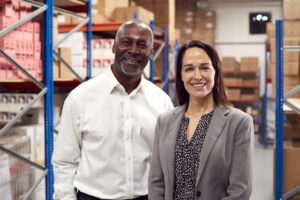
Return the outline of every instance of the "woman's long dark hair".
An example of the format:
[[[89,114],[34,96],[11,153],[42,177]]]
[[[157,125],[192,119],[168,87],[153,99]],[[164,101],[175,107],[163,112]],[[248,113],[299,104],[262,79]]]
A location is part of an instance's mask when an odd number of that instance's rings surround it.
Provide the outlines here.
[[[182,105],[189,102],[189,95],[185,88],[183,83],[181,74],[182,68],[182,61],[184,54],[187,49],[192,48],[194,47],[203,49],[208,55],[209,56],[213,66],[215,70],[215,81],[213,89],[213,96],[214,100],[217,105],[222,105],[226,107],[228,107],[230,104],[227,98],[225,91],[222,74],[221,67],[221,65],[219,57],[216,51],[210,46],[200,41],[196,40],[192,40],[192,41],[187,42],[180,47],[177,58],[176,71],[176,80],[175,78],[176,88],[177,98],[179,105]]]

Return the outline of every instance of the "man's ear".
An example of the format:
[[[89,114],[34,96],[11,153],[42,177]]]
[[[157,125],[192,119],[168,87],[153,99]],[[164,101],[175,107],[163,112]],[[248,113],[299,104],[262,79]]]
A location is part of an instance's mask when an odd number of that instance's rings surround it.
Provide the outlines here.
[[[112,47],[112,52],[115,53],[116,53],[116,41],[114,41],[114,43]]]
[[[148,57],[150,61],[154,55],[153,56],[154,50],[155,49],[151,48],[149,56]]]

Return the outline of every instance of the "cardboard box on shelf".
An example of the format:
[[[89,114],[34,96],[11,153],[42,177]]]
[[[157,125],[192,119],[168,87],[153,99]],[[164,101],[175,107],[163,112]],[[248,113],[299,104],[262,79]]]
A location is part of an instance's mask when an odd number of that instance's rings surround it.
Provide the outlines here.
[[[300,20],[296,20],[298,21],[284,21],[283,25],[284,33],[284,37],[289,37],[300,38]]]
[[[61,61],[59,64],[59,77],[62,78],[68,79],[72,79],[72,73],[70,69],[64,64]],[[65,61],[67,63],[71,66],[71,49],[69,48],[59,48],[59,53],[60,55]]]
[[[256,78],[244,78],[243,81],[243,85],[246,86],[258,86],[258,79]]]
[[[225,87],[227,86],[225,85],[241,85],[243,84],[243,80],[242,78],[228,77],[224,77],[223,79]]]
[[[154,19],[155,23],[175,23],[175,1],[169,0],[171,1],[163,2],[155,2],[155,4],[154,9],[155,7],[154,15]]]
[[[74,17],[70,17],[70,19],[69,23],[75,25],[80,24],[83,20],[83,18],[81,18],[73,16]],[[76,13],[84,17],[85,17],[88,15],[85,13]]]
[[[299,75],[299,62],[284,62],[283,65],[283,74],[286,75]]]
[[[222,60],[222,69],[223,71],[230,70],[235,70],[236,68],[236,58],[234,57],[223,57]]]
[[[241,98],[241,89],[239,89],[227,88],[226,93],[227,91],[227,95],[230,99],[234,99],[236,100]]]
[[[270,44],[270,40],[273,39],[275,39],[275,23],[269,22],[268,22],[266,26],[267,36],[268,43]]]
[[[128,0],[93,0],[92,3],[92,8],[95,12],[92,14],[102,14],[107,18],[114,20],[114,12],[115,8],[122,7],[127,7],[128,5]]]
[[[129,6],[140,6],[152,12],[154,12],[154,4],[155,4],[154,0],[129,0]]]
[[[64,15],[60,14],[57,16],[57,23],[60,25],[67,25],[71,24],[71,19],[72,17],[68,15]]]
[[[300,7],[300,1],[298,0],[283,0],[283,19],[286,20],[300,20],[300,11],[299,13]]]
[[[241,58],[240,69],[242,71],[253,71],[258,70],[258,57],[243,57]]]
[[[96,24],[107,23],[109,23],[113,21],[111,20],[103,15],[104,14],[99,13],[101,14],[97,13],[99,14],[92,14],[92,24]]]
[[[150,11],[145,9],[145,8],[138,6],[134,6],[136,7],[120,7],[115,9],[115,22],[124,22],[128,20],[133,19],[134,13],[137,13],[137,17],[141,20],[148,24],[152,20],[154,20],[154,14]]]
[[[300,155],[300,142],[292,141],[284,141],[283,146],[283,175],[284,173],[283,180],[283,192],[284,194],[290,191],[296,187],[300,185],[300,160],[298,159]],[[274,178],[275,176],[275,155],[276,149],[275,142],[274,144]],[[300,194],[296,194],[296,195],[291,198],[291,199],[296,200],[300,199]],[[275,183],[275,177],[274,179],[274,185]]]

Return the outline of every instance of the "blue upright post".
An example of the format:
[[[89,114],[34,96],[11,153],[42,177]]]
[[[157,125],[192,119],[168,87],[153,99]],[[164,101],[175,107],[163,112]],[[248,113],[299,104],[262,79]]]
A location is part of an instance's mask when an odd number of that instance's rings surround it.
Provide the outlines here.
[[[163,41],[165,45],[163,49],[163,68],[162,81],[166,79],[168,68],[168,39],[166,29],[166,27],[163,27]],[[168,85],[167,83],[163,89],[168,95],[167,85]]]
[[[268,63],[267,52],[267,39],[265,42],[265,69],[264,86],[264,98],[263,100],[264,104],[263,109],[263,140],[264,148],[268,147],[267,146],[267,115],[267,72],[268,66],[267,68]]]
[[[282,20],[276,20],[276,81],[276,136],[276,143],[275,170],[275,200],[282,200],[283,190],[283,135],[283,85],[284,83],[283,76],[283,25]]]
[[[138,15],[137,12],[134,12],[133,15],[133,19],[138,19]]]
[[[154,64],[153,55],[150,61],[150,75],[149,79],[152,83],[153,82],[154,70]],[[154,22],[152,19],[150,22],[150,27],[154,35]],[[154,49],[154,45],[152,48]]]
[[[92,0],[89,0],[87,3],[86,9],[89,20],[87,26],[87,80],[90,79],[91,79],[91,73],[92,75],[91,68],[91,48],[92,32],[92,21],[91,4]]]
[[[54,192],[53,185],[54,181],[51,160],[53,149],[53,136],[54,132],[53,121],[53,66],[53,0],[44,0],[47,5],[47,9],[44,15],[44,66],[43,75],[44,83],[47,88],[47,92],[44,99],[44,104],[45,132],[45,165],[48,170],[48,174],[46,177],[46,200],[52,200],[53,192]]]

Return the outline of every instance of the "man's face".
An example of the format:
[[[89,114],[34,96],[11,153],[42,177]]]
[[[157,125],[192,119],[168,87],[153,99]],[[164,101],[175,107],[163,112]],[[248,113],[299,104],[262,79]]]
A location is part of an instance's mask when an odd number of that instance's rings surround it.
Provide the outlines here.
[[[115,53],[115,67],[119,74],[120,75],[124,75],[130,77],[141,76],[144,69],[152,55],[152,36],[150,30],[144,26],[133,23],[124,26],[124,29],[118,35],[114,44],[113,49],[113,53]]]

